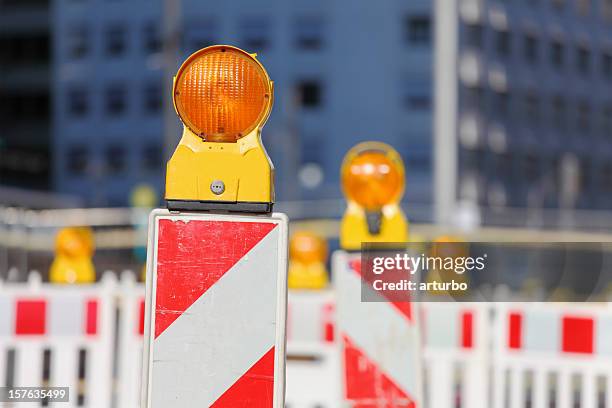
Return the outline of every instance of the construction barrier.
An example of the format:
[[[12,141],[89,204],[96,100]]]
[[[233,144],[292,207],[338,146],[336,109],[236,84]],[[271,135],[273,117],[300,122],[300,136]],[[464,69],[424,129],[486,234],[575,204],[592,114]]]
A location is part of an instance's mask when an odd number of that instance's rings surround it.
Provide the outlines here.
[[[71,400],[81,407],[109,407],[111,403],[113,353],[116,282],[112,275],[106,275],[100,284],[76,286],[42,285],[37,274],[31,274],[29,284],[6,284],[0,287],[0,384],[22,387],[37,387],[44,386],[69,387]]]
[[[283,215],[261,216],[229,215],[198,213],[172,214],[166,210],[154,210],[151,215],[148,253],[143,384],[142,407],[248,406],[253,407],[280,407],[284,406],[286,321],[287,219]]]
[[[456,406],[475,408],[485,408],[489,406],[489,390],[487,386],[489,363],[489,328],[491,324],[488,303],[455,303],[423,302],[421,310],[423,326],[425,405],[431,408],[444,408]]]
[[[362,281],[360,255],[337,250],[333,256],[334,283],[337,294],[337,314],[338,340],[340,344],[342,367],[342,406],[349,404],[356,407],[363,406],[387,406],[413,408],[422,406],[421,389],[422,385],[420,337],[416,304],[408,302],[391,302],[384,299],[374,302],[361,302]],[[371,291],[370,298],[381,297],[365,284],[362,289]]]
[[[289,291],[288,300],[287,323],[287,337],[288,345],[295,343],[301,344],[306,343],[312,343],[316,344],[325,343],[332,343],[334,339],[335,303],[335,299],[332,291],[328,290],[317,291],[301,290]]]
[[[554,406],[561,408],[577,407],[588,408],[612,406],[612,308],[607,304],[537,304],[501,303],[495,305],[497,324],[493,332],[497,334],[493,353],[494,381],[494,408],[531,406],[537,408]]]

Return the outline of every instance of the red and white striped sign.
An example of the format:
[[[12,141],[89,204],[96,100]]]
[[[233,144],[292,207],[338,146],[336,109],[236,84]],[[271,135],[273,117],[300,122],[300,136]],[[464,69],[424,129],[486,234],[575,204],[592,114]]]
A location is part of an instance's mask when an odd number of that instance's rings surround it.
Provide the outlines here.
[[[337,296],[337,322],[342,362],[342,375],[344,386],[343,406],[348,402],[355,407],[381,407],[412,408],[421,407],[421,389],[422,383],[420,346],[417,316],[414,303],[388,301],[382,298],[376,302],[362,302],[362,278],[359,254],[348,254],[343,251],[336,251],[333,258],[333,273]],[[369,285],[363,285],[363,289],[373,292],[368,295],[370,299],[383,295],[375,293]]]
[[[146,308],[143,407],[282,407],[284,403],[284,386],[287,249],[287,219],[282,213],[269,216],[245,216],[202,214],[172,215],[164,210],[155,210],[151,216]]]
[[[606,308],[601,307],[599,311],[591,306],[590,310],[553,304],[535,307],[509,306],[503,313],[501,317],[505,323],[505,345],[509,351],[519,353],[543,353],[563,355],[567,353],[585,355],[612,356],[612,313]],[[604,314],[603,310],[609,312]]]

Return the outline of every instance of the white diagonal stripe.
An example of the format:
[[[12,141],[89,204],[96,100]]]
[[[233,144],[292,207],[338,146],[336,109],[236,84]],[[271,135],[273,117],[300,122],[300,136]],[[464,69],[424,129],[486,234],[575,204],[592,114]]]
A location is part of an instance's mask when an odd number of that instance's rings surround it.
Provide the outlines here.
[[[152,408],[183,407],[208,407],[228,389],[275,344],[277,295],[279,227],[277,227],[231,268],[227,273],[190,307],[154,341],[153,364]]]
[[[361,302],[361,289],[362,281],[359,275],[350,269],[348,262],[344,262],[344,268],[336,268],[335,275],[338,301],[337,308],[338,325],[340,333],[344,333],[400,387],[412,398],[416,398],[418,391],[417,381],[420,369],[418,349],[418,332],[415,324],[409,321],[389,301],[373,302]]]

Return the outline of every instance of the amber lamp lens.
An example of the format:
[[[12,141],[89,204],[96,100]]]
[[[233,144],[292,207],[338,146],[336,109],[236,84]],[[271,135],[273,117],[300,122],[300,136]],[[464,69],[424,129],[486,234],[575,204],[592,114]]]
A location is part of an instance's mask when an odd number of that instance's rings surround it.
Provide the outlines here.
[[[212,47],[203,50],[189,58],[179,71],[176,79],[174,97],[177,110],[184,124],[193,132],[205,140],[213,142],[234,142],[249,133],[266,119],[271,97],[271,86],[267,75],[260,65],[246,52],[229,47]]]
[[[71,257],[91,256],[93,252],[93,236],[90,230],[82,228],[64,228],[57,234],[56,241],[56,250],[58,254],[62,254]]]
[[[373,151],[371,152],[363,152],[352,159],[345,168],[342,175],[342,183],[347,196],[354,201],[367,210],[375,211],[386,205],[398,200],[402,192],[404,183],[402,174],[395,163],[384,152]]]
[[[327,255],[327,245],[324,239],[316,234],[308,232],[297,232],[291,237],[289,249],[291,260],[307,264],[311,264],[317,262],[325,262]]]

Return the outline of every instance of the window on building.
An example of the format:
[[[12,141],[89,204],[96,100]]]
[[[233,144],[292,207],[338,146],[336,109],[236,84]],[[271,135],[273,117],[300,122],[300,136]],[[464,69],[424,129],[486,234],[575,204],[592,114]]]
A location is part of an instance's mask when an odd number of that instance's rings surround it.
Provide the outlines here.
[[[602,76],[608,80],[612,80],[612,52],[610,51],[606,51],[608,52],[604,52],[601,56],[601,66]]]
[[[417,81],[408,79],[402,81],[402,91],[403,105],[410,110],[417,111],[423,111],[431,109],[431,87],[428,85],[429,81],[423,80]]]
[[[240,29],[241,43],[247,50],[260,51],[267,49],[270,45],[270,40],[271,22],[269,18],[264,16],[250,16],[242,19],[240,23]]]
[[[83,87],[70,87],[67,93],[67,109],[70,116],[77,117],[81,117],[86,115],[89,111],[89,95],[87,90]]]
[[[144,88],[144,96],[143,100],[144,106],[144,112],[152,114],[159,113],[162,109],[162,100],[163,96],[160,81],[155,81],[146,84]]]
[[[219,43],[217,36],[218,32],[220,31],[216,19],[210,18],[204,19],[193,19],[187,18],[184,27],[190,27],[190,29],[184,32],[183,43],[184,48],[188,50],[196,50]]]
[[[67,168],[66,170],[72,175],[82,175],[86,173],[89,161],[87,148],[84,146],[73,146],[68,149],[66,158]]]
[[[535,124],[539,123],[540,119],[540,100],[535,92],[529,91],[525,96],[525,113],[526,121],[531,124]]]
[[[72,59],[78,59],[86,56],[89,51],[90,40],[89,31],[89,27],[86,25],[76,25],[69,28],[67,34],[66,42],[67,50],[68,57]]]
[[[612,22],[612,0],[601,0],[602,14],[603,18],[609,23]]]
[[[318,16],[302,16],[295,19],[295,48],[302,50],[318,50],[324,47],[325,42],[324,38],[325,30],[325,22],[323,18]]]
[[[150,54],[160,53],[162,49],[162,39],[160,25],[154,22],[149,22],[144,25],[143,32],[143,47],[146,52]]]
[[[505,91],[493,92],[493,108],[496,113],[502,117],[506,117],[510,115],[510,96],[508,92]]]
[[[591,108],[590,104],[586,101],[581,101],[578,105],[578,131],[581,132],[586,133],[590,132],[591,128]]]
[[[406,31],[406,35],[408,43],[415,45],[429,45],[431,41],[431,20],[429,16],[408,16],[405,20]]]
[[[308,108],[316,108],[322,105],[322,86],[320,82],[315,80],[305,80],[298,83],[297,88],[298,95],[301,106]]]
[[[484,112],[485,108],[485,93],[484,89],[478,86],[470,87],[464,87],[464,92],[465,106],[470,109],[482,112]]]
[[[126,167],[126,152],[123,144],[118,143],[118,144],[108,146],[105,151],[106,163],[106,168],[109,173],[120,173],[124,171]]]
[[[560,10],[564,8],[565,6],[566,0],[551,0],[553,7],[554,7],[558,10]]]
[[[561,41],[557,40],[553,40],[551,44],[550,52],[551,62],[554,67],[560,69],[564,65],[565,51],[564,45]]]
[[[531,34],[526,34],[524,38],[524,55],[526,60],[530,62],[536,62],[538,58],[538,39],[535,35]]]
[[[511,52],[511,37],[510,33],[506,30],[496,31],[495,38],[495,44],[498,55],[503,57],[507,57]]]
[[[465,41],[468,46],[476,48],[482,48],[484,31],[482,24],[467,24],[465,27]]]
[[[163,168],[163,148],[161,143],[151,143],[144,147],[142,159],[143,159],[143,168],[148,171],[158,171]]]
[[[105,100],[106,112],[108,115],[115,116],[121,115],[125,112],[127,107],[126,100],[127,99],[126,88],[124,84],[117,83],[109,86],[106,90]]]
[[[577,68],[579,72],[585,75],[589,73],[590,67],[591,53],[588,47],[584,46],[579,46],[576,51],[577,64]]]
[[[125,26],[117,23],[110,26],[106,28],[106,54],[110,56],[120,56],[126,51],[127,33]]]
[[[586,16],[590,14],[591,6],[591,0],[575,0],[578,12],[583,16]]]
[[[553,97],[552,106],[552,118],[553,126],[558,130],[565,130],[566,125],[567,111],[567,106],[565,98],[561,95],[557,95]]]

